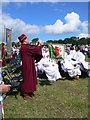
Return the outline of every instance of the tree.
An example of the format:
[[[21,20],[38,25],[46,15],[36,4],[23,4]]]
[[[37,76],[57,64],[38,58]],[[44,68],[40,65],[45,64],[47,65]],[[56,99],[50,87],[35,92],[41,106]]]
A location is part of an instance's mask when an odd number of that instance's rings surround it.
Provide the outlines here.
[[[50,43],[54,43],[54,41],[52,40],[48,40],[45,42]]]

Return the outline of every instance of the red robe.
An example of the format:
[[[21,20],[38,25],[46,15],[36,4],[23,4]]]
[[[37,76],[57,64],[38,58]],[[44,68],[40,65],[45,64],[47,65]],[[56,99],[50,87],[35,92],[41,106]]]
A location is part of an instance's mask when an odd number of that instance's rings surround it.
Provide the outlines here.
[[[6,65],[5,56],[5,49],[6,48],[2,47],[1,56],[2,62],[2,66],[5,66]]]
[[[40,54],[41,56],[42,54],[41,46],[29,46],[28,44],[26,45],[27,44],[22,44],[21,47],[20,51],[22,62],[22,72],[23,78],[22,89],[21,87],[22,92],[26,93],[24,92],[28,93],[36,91],[37,78],[36,75],[35,66],[35,62],[34,61],[38,54],[38,58]]]

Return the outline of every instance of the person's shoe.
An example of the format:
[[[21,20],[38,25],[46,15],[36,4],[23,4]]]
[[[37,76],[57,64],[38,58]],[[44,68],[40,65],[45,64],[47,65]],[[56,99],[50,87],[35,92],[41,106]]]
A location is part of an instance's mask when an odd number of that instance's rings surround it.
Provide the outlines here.
[[[61,80],[65,80],[66,78],[67,77],[63,77],[58,79],[55,81]]]
[[[24,93],[24,100],[28,100],[26,99],[32,100],[32,97],[29,96],[29,94]]]
[[[79,76],[77,76],[74,78],[74,82],[78,82],[79,78]]]
[[[60,80],[65,80],[66,78],[67,77],[64,77],[60,78]]]
[[[78,80],[76,79],[72,80],[75,82],[78,82]]]

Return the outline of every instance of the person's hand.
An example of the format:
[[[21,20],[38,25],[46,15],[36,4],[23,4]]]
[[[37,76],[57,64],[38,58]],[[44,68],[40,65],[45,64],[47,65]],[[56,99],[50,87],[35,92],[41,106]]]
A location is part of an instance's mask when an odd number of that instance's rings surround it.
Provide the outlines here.
[[[2,65],[2,59],[0,59],[0,68]]]
[[[37,45],[40,46],[42,45],[42,40],[38,40]]]
[[[1,89],[2,94],[3,93],[5,93],[9,91],[11,86],[10,84],[8,85],[4,84],[4,83],[3,81],[0,87]]]

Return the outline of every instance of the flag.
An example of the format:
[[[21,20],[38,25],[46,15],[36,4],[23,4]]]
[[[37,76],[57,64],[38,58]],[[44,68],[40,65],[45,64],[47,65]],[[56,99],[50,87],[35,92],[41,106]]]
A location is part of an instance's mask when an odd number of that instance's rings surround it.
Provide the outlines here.
[[[55,56],[57,57],[59,54],[59,49],[56,45],[55,47]]]
[[[7,52],[10,54],[12,50],[12,30],[11,30],[7,28],[5,28],[5,40],[7,47]]]
[[[53,46],[54,45],[49,45],[49,52],[50,58],[55,58],[55,50]]]
[[[57,59],[62,60],[64,57],[65,49],[65,45],[57,44],[53,44],[51,45],[50,43],[49,48],[49,52],[50,58],[55,59]]]

